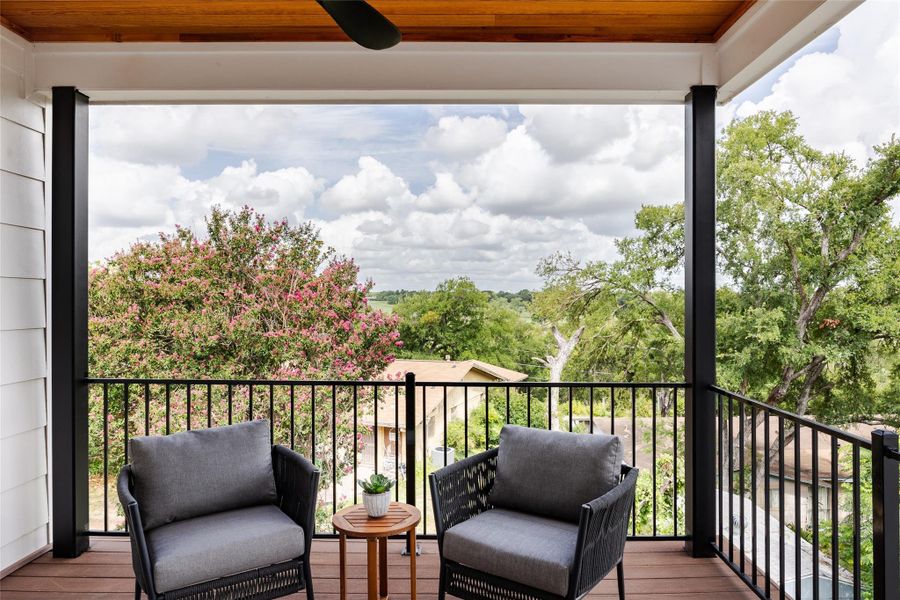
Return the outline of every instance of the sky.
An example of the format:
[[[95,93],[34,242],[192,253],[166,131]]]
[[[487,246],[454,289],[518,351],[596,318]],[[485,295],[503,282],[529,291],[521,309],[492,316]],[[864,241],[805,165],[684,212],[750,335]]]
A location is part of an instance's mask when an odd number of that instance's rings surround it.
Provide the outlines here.
[[[139,240],[151,240],[179,225],[204,231],[203,219],[213,205],[234,209],[248,204],[272,219],[313,220],[326,243],[358,263],[363,277],[372,279],[377,289],[430,289],[448,277],[469,276],[483,289],[512,290],[542,287],[534,268],[541,258],[562,250],[586,260],[615,259],[615,238],[634,234],[633,219],[641,205],[677,203],[683,200],[683,106],[467,106],[453,105],[97,106],[91,108],[90,155],[90,260],[99,262]],[[846,152],[862,165],[872,154],[872,147],[900,131],[900,1],[870,0],[718,111],[719,126],[762,110],[793,110],[805,139],[822,150]],[[900,220],[900,203],[895,203],[895,219]]]

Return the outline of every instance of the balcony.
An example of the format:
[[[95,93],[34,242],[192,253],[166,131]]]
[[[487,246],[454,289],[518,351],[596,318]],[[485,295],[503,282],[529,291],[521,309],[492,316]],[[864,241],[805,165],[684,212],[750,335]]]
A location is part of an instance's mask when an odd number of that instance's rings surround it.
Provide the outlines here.
[[[403,381],[329,381],[89,379],[89,482],[91,551],[74,560],[41,556],[3,581],[4,598],[87,597],[102,593],[128,593],[133,586],[126,526],[114,491],[115,475],[127,461],[127,442],[133,436],[166,434],[260,418],[269,419],[271,439],[313,458],[322,471],[313,565],[317,592],[331,598],[337,589],[337,548],[329,522],[333,512],[358,501],[356,479],[381,471],[398,480],[394,498],[418,506],[424,515],[417,534],[422,539],[419,592],[430,598],[437,590],[437,547],[427,475],[443,465],[451,451],[459,458],[496,446],[504,422],[547,429],[555,419],[562,430],[587,433],[602,432],[620,435],[626,445],[625,461],[642,470],[633,510],[625,564],[627,597],[666,598],[774,597],[803,598],[860,598],[872,593],[872,562],[890,557],[891,514],[897,514],[896,496],[889,493],[892,475],[896,479],[898,452],[876,432],[867,440],[715,387],[715,519],[714,556],[696,559],[682,552],[686,541],[685,401],[686,383],[419,382],[410,372]],[[364,545],[351,544],[350,593],[364,591]],[[408,572],[398,539],[390,558],[398,567],[390,571],[397,597],[403,598]],[[796,472],[809,481],[810,504],[793,489]],[[588,597],[612,597],[616,590],[611,577]],[[874,540],[875,556],[864,556],[860,548]],[[860,470],[881,464],[864,476]],[[873,531],[860,526],[875,522]],[[372,433],[384,430],[395,436]]]
[[[626,460],[643,471],[625,558],[627,594],[637,598],[898,598],[897,435],[850,435],[713,386],[716,381],[716,102],[728,102],[854,8],[860,1],[717,2],[734,13],[715,27],[674,39],[630,32],[580,45],[565,45],[564,40],[585,38],[566,24],[535,39],[534,32],[507,30],[509,45],[461,42],[436,25],[433,39],[458,40],[432,46],[413,43],[390,53],[365,54],[347,45],[317,46],[314,41],[228,43],[235,34],[203,28],[205,16],[196,17],[201,33],[183,33],[176,22],[165,39],[192,39],[196,44],[106,43],[112,41],[163,39],[159,31],[106,29],[98,41],[94,14],[79,2],[69,2],[86,19],[87,37],[66,38],[71,22],[36,28],[3,5],[2,143],[4,261],[3,388],[24,407],[15,422],[3,419],[3,598],[131,598],[133,579],[123,525],[110,483],[127,458],[127,439],[266,417],[272,421],[271,438],[314,458],[323,473],[313,575],[321,597],[336,597],[336,555],[327,517],[356,496],[355,476],[384,468],[401,481],[395,494],[423,509],[420,588],[429,599],[436,590],[435,547],[426,475],[450,459],[435,448],[452,449],[457,458],[491,447],[502,422],[545,428],[557,419],[561,430],[616,433],[627,440]],[[409,102],[500,102],[679,103],[685,111],[685,383],[447,384],[429,382],[102,380],[87,377],[88,118],[90,103]],[[235,17],[246,39],[269,40],[240,14]],[[361,598],[363,569],[351,568],[351,595]],[[393,545],[394,577],[404,577],[399,539]],[[614,597],[611,582],[603,582],[589,597]],[[403,598],[404,585],[397,580],[395,597]],[[462,391],[461,407],[447,404]]]

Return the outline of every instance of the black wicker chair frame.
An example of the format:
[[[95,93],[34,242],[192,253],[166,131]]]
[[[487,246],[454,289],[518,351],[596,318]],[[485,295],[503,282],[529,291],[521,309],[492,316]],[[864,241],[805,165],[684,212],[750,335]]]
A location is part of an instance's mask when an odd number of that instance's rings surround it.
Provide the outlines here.
[[[431,474],[430,482],[441,562],[439,588],[439,600],[445,600],[446,593],[466,600],[574,600],[583,597],[616,567],[620,600],[625,598],[623,565],[624,549],[638,475],[638,469],[623,465],[620,484],[603,496],[583,505],[581,509],[574,567],[571,572],[567,595],[560,596],[480,571],[443,557],[443,536],[449,528],[492,508],[489,497],[496,475],[498,449],[493,449],[465,459]]]
[[[277,495],[276,505],[304,530],[304,555],[289,561],[162,593],[155,590],[151,560],[142,525],[138,503],[133,495],[133,478],[129,464],[120,471],[117,482],[117,491],[123,507],[130,534],[133,567],[136,578],[135,599],[140,600],[142,591],[152,600],[270,600],[306,589],[308,600],[314,599],[309,557],[314,531],[315,510],[320,472],[314,465],[295,452],[277,445],[271,450]]]

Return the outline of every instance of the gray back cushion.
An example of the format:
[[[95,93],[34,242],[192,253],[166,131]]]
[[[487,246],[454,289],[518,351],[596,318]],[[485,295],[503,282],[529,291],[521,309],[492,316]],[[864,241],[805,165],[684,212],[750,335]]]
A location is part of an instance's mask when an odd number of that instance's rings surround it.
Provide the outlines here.
[[[623,445],[619,437],[603,434],[582,434],[534,429],[506,424],[501,431],[496,477],[489,500],[495,506],[578,523],[581,505],[602,496],[619,483],[624,451]]]
[[[134,494],[139,505],[143,527],[148,530],[171,522],[242,507],[275,502],[276,490],[272,463],[268,421],[257,420],[230,426],[190,431],[166,436],[139,437],[131,439],[129,447],[134,481]]]

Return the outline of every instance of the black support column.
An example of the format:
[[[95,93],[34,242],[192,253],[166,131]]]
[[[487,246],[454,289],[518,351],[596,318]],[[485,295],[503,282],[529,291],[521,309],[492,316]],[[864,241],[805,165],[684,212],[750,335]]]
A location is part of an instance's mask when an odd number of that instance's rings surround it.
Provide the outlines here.
[[[71,87],[55,87],[52,98],[52,142],[51,293],[51,357],[52,455],[53,509],[52,514],[53,552],[56,557],[76,557],[88,548],[89,509],[88,502],[88,390],[85,382],[88,372],[88,248],[87,244],[88,212],[88,97]]]
[[[693,86],[685,101],[685,375],[687,384],[685,458],[686,476],[686,523],[689,539],[685,549],[695,557],[711,556],[713,552],[711,542],[714,538],[716,507],[715,472],[715,396],[709,388],[716,380],[715,296],[716,282],[715,249],[715,104],[717,91],[714,86]]]

